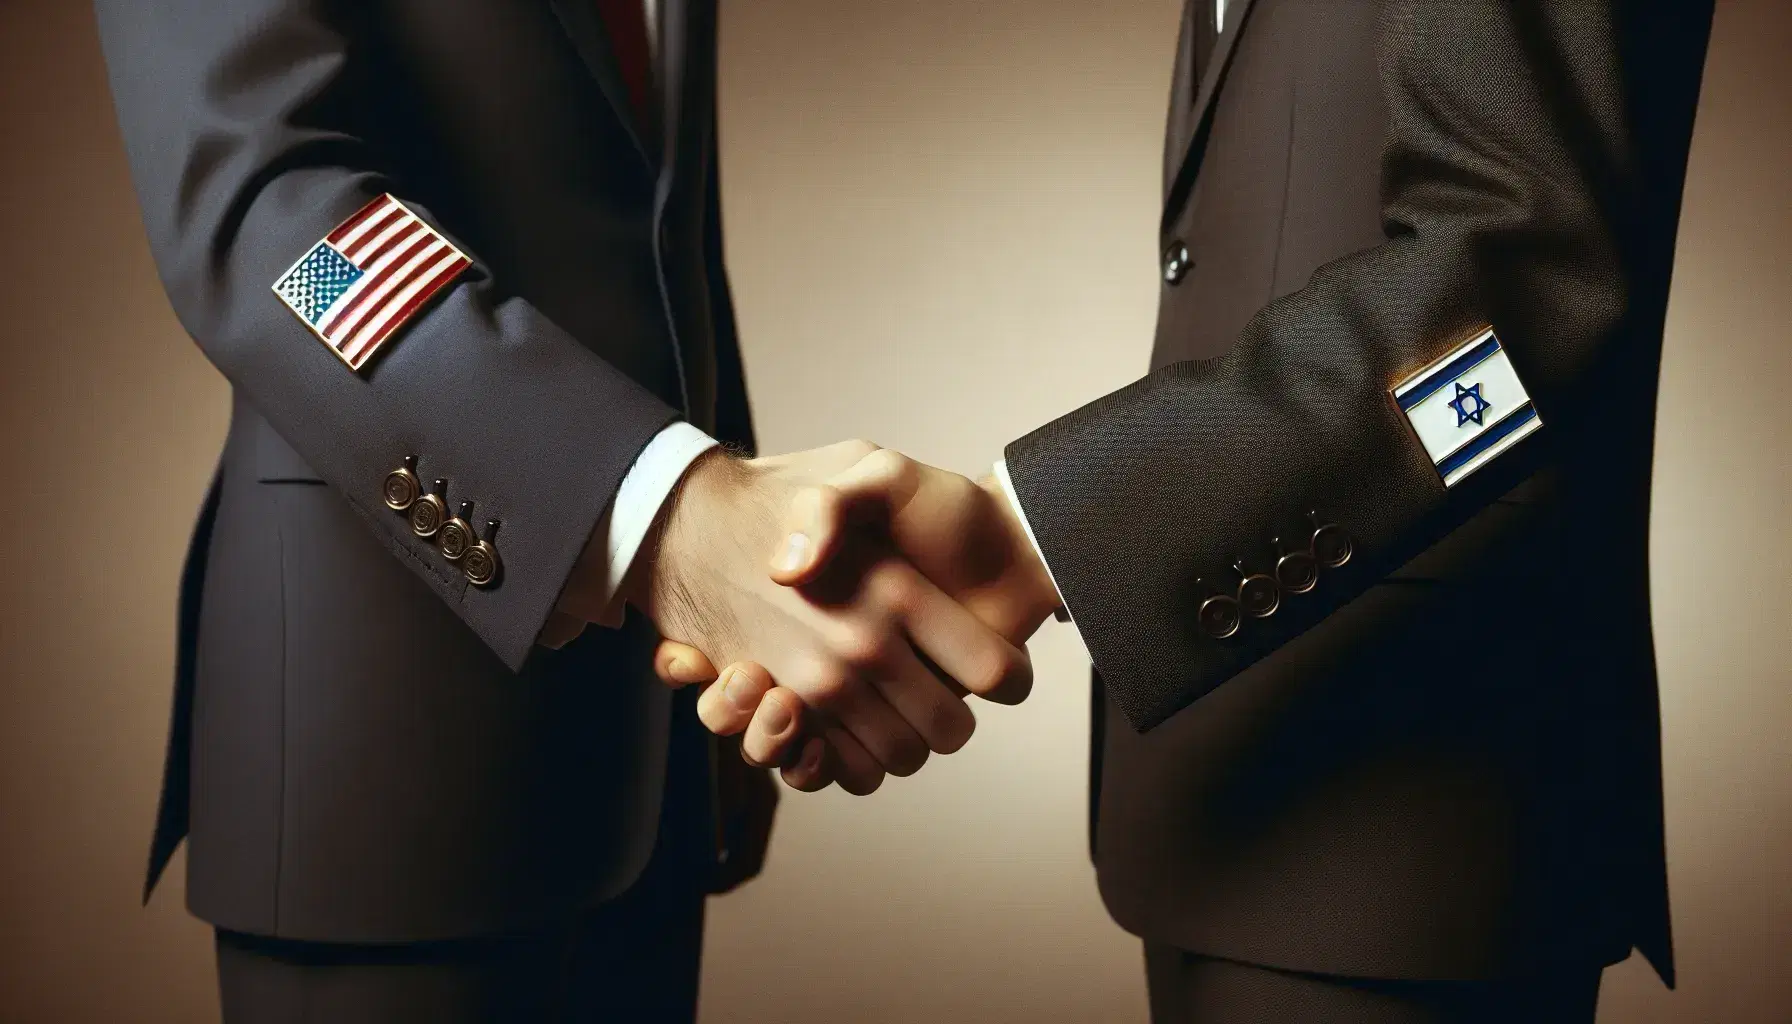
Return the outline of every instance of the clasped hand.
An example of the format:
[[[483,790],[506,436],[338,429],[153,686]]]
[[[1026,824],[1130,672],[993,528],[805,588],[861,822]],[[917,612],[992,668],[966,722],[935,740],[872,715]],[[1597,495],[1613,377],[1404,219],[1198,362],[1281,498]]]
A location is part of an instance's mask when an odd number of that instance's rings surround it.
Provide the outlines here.
[[[976,725],[965,694],[1005,703],[1022,701],[1032,686],[1031,664],[1021,645],[1057,607],[1057,593],[1010,503],[993,482],[980,483],[865,442],[848,442],[807,452],[747,461],[712,452],[692,467],[673,499],[651,553],[624,584],[626,598],[650,616],[666,639],[655,656],[656,672],[670,685],[707,684],[697,706],[704,724],[719,735],[742,734],[742,754],[757,764],[780,765],[787,785],[810,791],[837,781],[848,793],[869,794],[887,774],[912,775],[932,753],[953,753],[969,739]]]

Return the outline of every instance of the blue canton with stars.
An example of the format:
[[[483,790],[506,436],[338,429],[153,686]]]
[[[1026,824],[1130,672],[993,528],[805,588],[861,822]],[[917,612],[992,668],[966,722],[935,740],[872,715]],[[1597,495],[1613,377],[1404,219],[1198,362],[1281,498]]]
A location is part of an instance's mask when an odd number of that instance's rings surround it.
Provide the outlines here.
[[[315,325],[336,300],[363,275],[363,271],[326,243],[320,243],[274,287],[308,323]]]
[[[1448,404],[1458,415],[1457,427],[1460,427],[1471,421],[1478,426],[1482,426],[1484,414],[1492,405],[1483,398],[1481,391],[1482,384],[1478,383],[1466,388],[1458,382],[1455,386],[1455,396]]]

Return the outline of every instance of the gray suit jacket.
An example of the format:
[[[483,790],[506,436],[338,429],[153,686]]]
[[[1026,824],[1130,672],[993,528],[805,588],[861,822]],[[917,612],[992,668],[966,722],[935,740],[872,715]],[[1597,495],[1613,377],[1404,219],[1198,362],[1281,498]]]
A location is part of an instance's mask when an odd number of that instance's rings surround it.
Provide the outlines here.
[[[236,398],[228,442],[190,554],[183,595],[176,706],[149,884],[190,828],[190,904],[200,916],[232,929],[300,939],[387,941],[479,934],[538,921],[621,890],[639,872],[660,834],[677,836],[695,871],[705,858],[708,746],[649,674],[650,630],[597,631],[556,653],[533,644],[578,555],[633,459],[655,433],[678,416],[746,448],[752,440],[721,253],[714,124],[714,2],[672,0],[663,9],[663,135],[637,129],[601,23],[584,0],[384,0],[98,0],[102,38],[150,244],[179,320],[232,385]],[[277,276],[371,197],[391,191],[471,255],[475,266],[406,327],[365,374],[350,373],[269,291]],[[410,455],[424,480],[447,479],[450,506],[472,500],[476,527],[496,519],[503,570],[495,586],[478,588],[382,502],[382,478]]]
[[[1611,962],[1638,945],[1672,979],[1662,835],[1658,716],[1648,608],[1647,515],[1657,370],[1682,183],[1712,6],[1709,0],[1232,0],[1223,34],[1204,0],[1187,7],[1166,138],[1160,312],[1150,375],[1013,443],[1009,474],[1098,671],[1091,836],[1103,895],[1117,921],[1138,934],[1216,956],[1312,972],[1404,978],[1482,978]],[[1482,323],[1497,328],[1545,427],[1448,490],[1387,392]],[[1227,638],[1210,635],[1197,613],[1205,599],[1273,566],[1328,521],[1354,538],[1354,557]]]

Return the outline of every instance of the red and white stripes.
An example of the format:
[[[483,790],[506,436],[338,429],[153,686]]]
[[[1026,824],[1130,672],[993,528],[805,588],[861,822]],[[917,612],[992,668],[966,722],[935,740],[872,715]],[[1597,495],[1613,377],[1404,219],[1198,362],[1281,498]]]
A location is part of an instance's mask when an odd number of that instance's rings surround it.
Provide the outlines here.
[[[437,292],[471,264],[470,259],[388,193],[373,201],[331,233],[324,242],[361,270],[364,274],[326,310],[315,326],[317,333],[353,368],[359,370],[400,326]]]

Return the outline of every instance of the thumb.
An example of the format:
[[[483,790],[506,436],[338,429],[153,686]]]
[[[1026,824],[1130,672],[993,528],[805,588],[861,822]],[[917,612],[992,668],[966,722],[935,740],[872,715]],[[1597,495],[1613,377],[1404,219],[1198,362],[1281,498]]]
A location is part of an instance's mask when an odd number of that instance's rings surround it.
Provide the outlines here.
[[[888,523],[915,495],[921,480],[919,464],[899,452],[880,448],[822,483],[804,488],[794,495],[787,510],[784,535],[771,561],[769,576],[782,586],[796,587],[813,581],[840,552],[844,545],[851,519],[856,515],[875,516]]]

